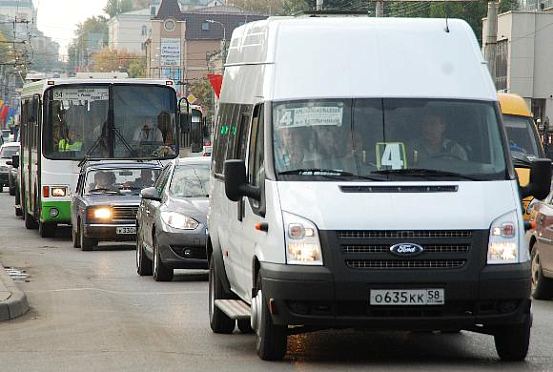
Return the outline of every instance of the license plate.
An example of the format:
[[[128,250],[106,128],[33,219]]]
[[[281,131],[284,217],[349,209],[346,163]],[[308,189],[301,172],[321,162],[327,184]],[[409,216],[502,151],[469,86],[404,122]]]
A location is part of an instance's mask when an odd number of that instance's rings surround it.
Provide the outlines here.
[[[415,305],[443,305],[445,302],[444,293],[444,289],[411,289],[407,290],[370,290],[370,305],[384,305],[388,306]]]
[[[136,234],[136,227],[117,227],[116,230],[116,234],[124,235],[131,234]]]

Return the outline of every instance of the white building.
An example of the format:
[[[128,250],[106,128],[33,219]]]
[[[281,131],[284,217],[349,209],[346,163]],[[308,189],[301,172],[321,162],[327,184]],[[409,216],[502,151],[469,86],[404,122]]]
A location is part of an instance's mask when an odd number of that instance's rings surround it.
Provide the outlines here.
[[[553,120],[553,70],[551,66],[553,58],[553,12],[548,12],[546,7],[544,11],[513,11],[505,13],[499,15],[498,20],[496,72],[496,85],[498,90],[503,90],[510,93],[515,93],[525,98],[535,117],[544,120],[546,116]],[[483,36],[482,40],[486,40],[487,34],[487,19],[483,21]]]
[[[134,53],[144,53],[144,44],[151,34],[151,17],[149,8],[141,10],[124,13],[112,18],[108,21],[109,41],[109,47],[113,49],[120,50],[125,49],[129,52]]]

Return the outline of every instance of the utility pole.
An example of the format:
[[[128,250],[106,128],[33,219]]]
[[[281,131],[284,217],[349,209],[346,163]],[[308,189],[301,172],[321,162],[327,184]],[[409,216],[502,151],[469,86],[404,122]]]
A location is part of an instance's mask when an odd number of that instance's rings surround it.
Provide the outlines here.
[[[323,0],[316,0],[316,10],[318,11],[322,11],[323,9]]]
[[[378,17],[383,17],[384,13],[384,1],[382,0],[380,0],[376,2],[375,16]]]
[[[498,3],[495,2],[495,0],[488,1],[487,29],[487,36],[485,41],[484,52],[484,57],[488,64],[488,68],[492,78],[495,85],[496,75],[496,55],[498,24]]]

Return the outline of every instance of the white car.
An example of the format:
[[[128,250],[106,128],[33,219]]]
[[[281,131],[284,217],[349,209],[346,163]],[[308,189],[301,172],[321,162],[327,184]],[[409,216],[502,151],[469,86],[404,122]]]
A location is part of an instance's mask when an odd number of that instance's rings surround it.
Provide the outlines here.
[[[4,186],[9,186],[9,176],[11,165],[7,163],[12,161],[12,155],[19,153],[19,142],[7,142],[0,146],[0,192],[2,192]]]

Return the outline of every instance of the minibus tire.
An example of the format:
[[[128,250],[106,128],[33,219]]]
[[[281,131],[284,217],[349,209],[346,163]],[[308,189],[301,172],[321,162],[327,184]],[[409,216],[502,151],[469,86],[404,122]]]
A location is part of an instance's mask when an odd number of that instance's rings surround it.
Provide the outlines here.
[[[543,300],[551,299],[553,296],[553,280],[544,276],[540,261],[539,252],[535,244],[531,249],[531,257],[532,291],[532,296],[534,299]]]
[[[216,268],[214,255],[212,254],[210,259],[209,268],[209,306],[210,326],[213,332],[216,333],[228,334],[232,333],[235,327],[235,321],[229,317],[227,315],[214,305],[214,301],[220,299],[228,299],[232,296],[226,293],[219,278],[218,277]]]
[[[254,332],[252,327],[250,319],[240,319],[238,320],[237,321],[237,325],[240,332],[246,334],[250,334]]]
[[[494,335],[496,350],[500,358],[505,361],[523,361],[527,355],[529,346],[531,323],[531,315],[527,313],[525,321],[521,324],[507,325],[497,329]]]
[[[262,296],[261,301],[261,306],[259,317],[259,324],[256,331],[256,348],[258,356],[263,360],[273,361],[280,360],[285,356],[287,349],[287,326],[274,325],[269,310],[268,304],[263,294],[261,285],[262,281],[261,274],[259,274],[257,280],[257,296]]]

